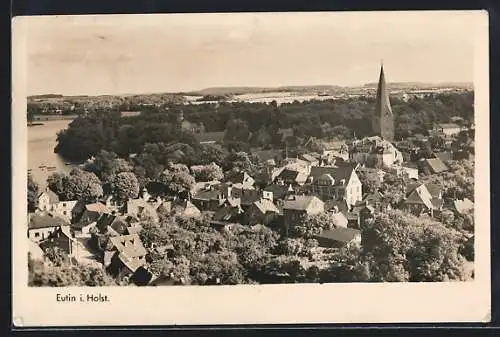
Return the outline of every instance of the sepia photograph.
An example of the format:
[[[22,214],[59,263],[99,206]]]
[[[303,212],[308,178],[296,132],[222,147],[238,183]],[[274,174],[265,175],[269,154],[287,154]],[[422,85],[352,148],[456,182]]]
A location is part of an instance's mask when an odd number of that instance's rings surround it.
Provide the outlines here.
[[[101,311],[134,303],[148,312],[156,305],[166,306],[161,296],[176,303],[176,314],[152,315],[156,323],[286,323],[284,311],[300,304],[288,322],[378,322],[384,310],[425,315],[423,320],[439,320],[448,305],[447,320],[486,320],[490,309],[488,31],[487,12],[435,12],[356,12],[118,15],[20,17],[13,20],[13,114],[14,192],[14,281],[19,310],[13,319],[20,325],[47,320],[56,326],[63,316],[49,318],[29,308],[29,294],[43,294],[47,311],[83,310],[96,318]],[[236,308],[218,309],[240,300],[248,305],[248,316],[223,316]],[[428,284],[434,292],[425,297],[439,302],[432,311],[416,296]],[[394,301],[405,304],[403,298],[427,307],[372,309]],[[220,316],[207,318],[198,315],[214,304]],[[310,305],[322,313],[313,318],[300,316]],[[322,299],[345,305],[328,313]],[[116,317],[87,323],[118,323]],[[384,320],[404,320],[396,314]],[[384,293],[398,288],[396,295]]]

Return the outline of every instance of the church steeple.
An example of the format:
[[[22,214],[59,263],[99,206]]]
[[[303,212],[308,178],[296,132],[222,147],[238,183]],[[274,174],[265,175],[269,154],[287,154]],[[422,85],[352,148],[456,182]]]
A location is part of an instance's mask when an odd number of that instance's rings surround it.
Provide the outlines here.
[[[382,62],[381,63],[380,74],[377,91],[375,113],[372,124],[374,134],[380,136],[384,139],[390,141],[394,140],[394,126],[393,115],[386,84],[384,70]]]

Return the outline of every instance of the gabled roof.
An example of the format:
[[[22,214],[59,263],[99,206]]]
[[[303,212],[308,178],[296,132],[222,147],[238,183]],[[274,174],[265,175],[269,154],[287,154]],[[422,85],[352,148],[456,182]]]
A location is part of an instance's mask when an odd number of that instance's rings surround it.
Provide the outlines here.
[[[429,159],[425,159],[425,161],[433,173],[438,173],[443,172],[448,170],[447,166],[438,158],[431,158]]]
[[[38,198],[39,198],[43,195],[47,195],[49,199],[49,203],[52,204],[58,203],[59,202],[59,198],[56,193],[55,193],[51,190],[48,188],[47,188],[39,194]]]
[[[291,199],[284,200],[283,207],[283,209],[293,210],[306,211],[313,201],[317,201],[324,204],[320,199],[314,196],[304,196],[296,195]]]
[[[312,167],[309,177],[313,177],[313,182],[316,182],[319,178],[325,174],[330,175],[335,181],[335,185],[340,185],[342,180],[345,180],[346,185],[351,177],[351,176],[357,165],[353,164],[342,164],[342,165],[331,167]]]
[[[442,188],[439,184],[427,183],[425,186],[432,197],[437,198],[440,196],[442,189]]]
[[[100,202],[98,202],[94,203],[85,205],[85,208],[87,211],[99,213],[101,214],[106,213],[111,213],[111,212],[106,206],[106,205]]]
[[[138,234],[132,234],[128,235],[123,235],[114,237],[110,237],[109,239],[119,252],[130,258],[140,257],[146,255],[147,252],[143,245],[142,241],[140,239]]]
[[[351,228],[339,227],[336,228],[328,230],[323,230],[318,236],[318,238],[326,239],[337,242],[346,243],[351,242],[356,236],[362,234],[359,230]]]
[[[455,200],[453,201],[453,205],[455,209],[459,214],[463,214],[470,210],[474,208],[474,203],[470,200],[466,198],[463,200]]]
[[[34,214],[30,217],[28,225],[28,229],[34,229],[54,227],[64,226],[70,223],[65,219],[56,215],[49,213],[42,213],[40,214]]]
[[[254,205],[261,211],[261,213],[265,214],[268,212],[279,213],[279,210],[273,202],[269,200],[265,199],[261,199],[255,202],[254,201]]]

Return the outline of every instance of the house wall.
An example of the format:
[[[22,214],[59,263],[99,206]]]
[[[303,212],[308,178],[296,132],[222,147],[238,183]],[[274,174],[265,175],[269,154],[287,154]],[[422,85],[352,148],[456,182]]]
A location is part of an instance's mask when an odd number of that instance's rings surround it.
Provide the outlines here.
[[[44,227],[46,228],[42,228],[30,229],[28,231],[28,238],[37,243],[48,238],[49,235],[53,233],[56,229],[58,227]]]
[[[362,186],[361,181],[360,181],[358,176],[355,171],[353,171],[350,178],[345,190],[345,199],[347,203],[349,206],[353,205],[357,202],[362,200]]]
[[[461,132],[460,128],[447,128],[445,129],[441,129],[441,132],[446,135],[449,136],[455,135]]]
[[[49,211],[51,210],[51,206],[49,197],[46,193],[42,193],[38,199],[38,208],[41,210],[45,211]]]
[[[55,204],[53,204],[51,210],[56,213],[60,216],[70,220],[72,219],[72,211],[77,202],[78,201],[62,201]]]

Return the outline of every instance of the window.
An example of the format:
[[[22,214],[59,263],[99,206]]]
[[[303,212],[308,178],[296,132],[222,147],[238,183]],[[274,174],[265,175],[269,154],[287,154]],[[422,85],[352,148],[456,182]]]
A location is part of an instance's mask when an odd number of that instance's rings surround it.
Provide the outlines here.
[[[35,232],[34,236],[37,237],[39,237],[39,234],[41,233]]]
[[[67,211],[63,211],[63,215],[67,215]]]
[[[64,201],[63,206],[64,207],[66,207],[66,203]]]

